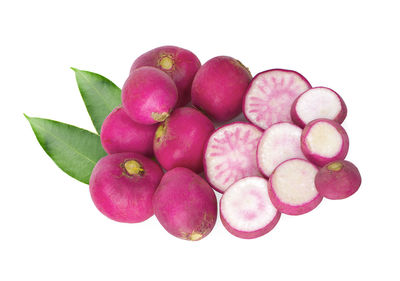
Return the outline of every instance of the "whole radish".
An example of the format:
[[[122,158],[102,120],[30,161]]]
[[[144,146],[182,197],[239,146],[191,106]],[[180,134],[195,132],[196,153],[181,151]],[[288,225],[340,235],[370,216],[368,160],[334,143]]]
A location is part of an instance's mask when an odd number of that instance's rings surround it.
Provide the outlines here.
[[[137,123],[130,119],[122,107],[117,107],[110,113],[104,121],[101,130],[100,136],[102,145],[106,152],[110,154],[124,152],[135,152],[143,154],[147,156],[153,156],[153,146],[152,144],[157,126],[157,124],[147,125]]]
[[[163,46],[151,50],[138,57],[134,62],[131,68],[131,72],[140,67],[145,66],[150,66],[158,68],[169,75],[175,83],[178,91],[178,99],[176,107],[185,106],[190,100],[190,92],[193,79],[201,64],[197,56],[188,50],[174,46]]]
[[[243,97],[252,77],[248,69],[239,61],[231,57],[225,56],[220,56],[211,59],[201,66],[194,78],[192,86],[192,104],[205,113],[215,121],[225,122],[237,116],[241,111]]]
[[[132,120],[138,123],[149,125],[164,121],[169,115],[177,103],[178,96],[177,89],[174,82],[165,72],[153,67],[144,66],[131,72],[122,89],[122,103],[126,112]]]
[[[157,163],[142,155],[137,153],[127,152],[129,153],[120,153],[108,155],[99,160],[95,166],[92,172],[89,184],[91,197],[95,205],[104,215],[113,220],[121,222],[132,223],[142,222],[150,217],[154,214],[152,204],[152,197],[160,181],[163,174],[162,170]]]
[[[196,241],[201,239],[208,235],[214,227],[217,216],[217,200],[214,192],[206,181],[192,171],[186,168],[179,167],[166,172],[162,179],[158,188],[154,195],[153,200],[154,211],[157,218],[163,227],[171,234],[179,238],[187,240]]]
[[[175,110],[157,129],[154,139],[154,149],[155,155],[158,161],[164,169],[169,170],[176,167],[185,167],[190,169],[197,173],[203,171],[203,157],[204,147],[209,137],[214,129],[214,125],[206,116],[196,109],[187,107],[182,107]]]
[[[348,197],[355,193],[359,188],[361,184],[361,176],[356,166],[352,163],[348,161],[342,160],[329,163],[320,169],[316,176],[315,180],[315,184],[317,189],[321,195],[329,199],[343,199]]]

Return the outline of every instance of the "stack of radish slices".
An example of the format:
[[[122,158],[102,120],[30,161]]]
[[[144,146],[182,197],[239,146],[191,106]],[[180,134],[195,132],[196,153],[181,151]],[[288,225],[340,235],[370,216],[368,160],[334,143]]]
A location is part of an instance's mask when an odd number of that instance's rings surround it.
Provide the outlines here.
[[[277,224],[281,213],[289,215],[301,215],[313,210],[321,203],[323,197],[330,199],[344,199],[356,192],[361,184],[361,176],[355,165],[345,160],[349,147],[349,138],[341,124],[346,117],[347,109],[343,99],[333,90],[323,87],[312,88],[309,82],[300,74],[291,70],[276,69],[263,72],[255,76],[245,94],[243,104],[243,114],[253,125],[245,123],[234,123],[220,128],[211,135],[205,150],[205,173],[210,184],[218,191],[223,193],[220,203],[220,214],[223,224],[230,233],[241,238],[255,238],[266,234]]]

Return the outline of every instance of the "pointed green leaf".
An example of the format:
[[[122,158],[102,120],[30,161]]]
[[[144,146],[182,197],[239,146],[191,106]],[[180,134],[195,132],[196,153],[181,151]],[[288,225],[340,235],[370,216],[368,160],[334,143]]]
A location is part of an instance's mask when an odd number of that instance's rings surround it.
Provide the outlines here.
[[[75,68],[71,68],[75,73],[76,79],[80,92],[92,121],[97,132],[100,133],[101,127],[104,120],[113,109],[121,104],[121,89],[108,79],[98,74],[92,72],[80,70]]]
[[[70,176],[84,183],[88,184],[92,170],[99,159],[106,155],[102,147],[100,139],[98,135],[77,127],[67,124],[47,119],[29,117],[25,115],[29,122],[41,146],[57,165],[61,169]]]

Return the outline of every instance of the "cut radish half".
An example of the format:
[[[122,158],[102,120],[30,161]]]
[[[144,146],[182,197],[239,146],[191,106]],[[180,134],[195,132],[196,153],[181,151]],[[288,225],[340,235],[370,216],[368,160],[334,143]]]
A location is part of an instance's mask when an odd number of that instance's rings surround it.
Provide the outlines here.
[[[232,184],[238,180],[250,176],[261,176],[257,166],[256,155],[257,145],[262,133],[262,131],[253,125],[246,123],[236,122],[224,126],[215,131],[210,137],[206,146],[204,158],[204,167],[205,175],[208,181],[215,190],[222,193]]]
[[[318,192],[314,184],[315,177],[318,172],[318,168],[307,160],[299,159],[291,159],[282,163],[275,169],[270,178],[268,188],[270,198],[275,207],[281,212],[290,215],[300,215],[308,212],[314,209],[322,201],[322,197]]]
[[[247,119],[252,123],[261,128],[266,129],[271,125],[278,122],[291,122],[290,110],[293,102],[300,94],[311,88],[310,83],[300,74],[294,71],[278,69],[273,69],[257,74],[252,81],[245,96],[243,104],[243,111]]]
[[[299,158],[306,159],[301,149],[300,139],[303,130],[297,126],[290,123],[276,123],[268,128],[263,134],[259,142],[257,150],[257,161],[259,169],[265,176],[269,177],[275,168],[281,163],[292,158]]]
[[[291,109],[291,117],[294,123],[303,128],[308,123],[316,119],[322,118],[326,118],[337,122],[342,123],[346,117],[347,113],[347,108],[342,98],[337,93],[330,89],[325,87],[316,87],[306,91],[297,98],[294,102]]]
[[[270,199],[268,193],[268,182],[264,178],[258,177],[247,177],[238,181],[230,186],[223,195],[220,201],[220,214],[221,220],[226,229],[232,234],[238,237],[247,239],[259,237],[272,230],[279,220],[280,216],[280,212],[275,208]]]
[[[302,133],[301,140],[301,147],[304,154],[310,161],[319,166],[323,166],[327,163],[340,160],[344,160],[347,154],[349,147],[349,139],[347,133],[341,125],[334,121],[327,119],[316,119],[307,124]]]

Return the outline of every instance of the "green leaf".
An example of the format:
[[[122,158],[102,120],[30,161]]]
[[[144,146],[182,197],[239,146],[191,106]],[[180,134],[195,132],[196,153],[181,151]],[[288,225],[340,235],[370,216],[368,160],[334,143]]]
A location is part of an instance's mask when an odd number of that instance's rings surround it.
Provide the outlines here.
[[[75,68],[71,68],[75,73],[77,84],[91,119],[97,132],[100,133],[101,127],[104,120],[113,109],[121,104],[121,89],[108,79],[98,74],[92,72],[80,70]]]
[[[24,114],[31,126],[41,146],[57,165],[61,169],[70,176],[84,183],[88,184],[92,170],[99,159],[105,156],[106,154],[102,147],[99,135],[95,134],[83,129],[67,124],[47,119],[29,117]]]

